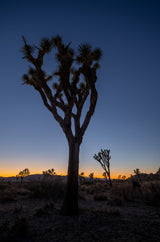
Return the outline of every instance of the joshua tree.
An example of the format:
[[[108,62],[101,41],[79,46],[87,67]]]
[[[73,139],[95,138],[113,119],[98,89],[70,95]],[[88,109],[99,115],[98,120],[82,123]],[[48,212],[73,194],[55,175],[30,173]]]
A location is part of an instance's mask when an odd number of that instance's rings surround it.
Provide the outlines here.
[[[159,177],[160,175],[160,167],[156,173]]]
[[[126,180],[126,176],[124,174],[122,177],[122,180]]]
[[[138,182],[142,183],[141,176],[140,177],[140,172],[139,168],[136,168],[134,171],[135,174],[137,178]]]
[[[16,180],[18,184],[19,175],[18,173],[16,176]]]
[[[122,178],[122,176],[120,175],[118,175],[118,179],[121,180]]]
[[[88,44],[84,44],[79,46],[76,56],[72,48],[70,48],[70,42],[67,46],[63,43],[61,37],[58,36],[50,39],[42,39],[39,46],[29,45],[24,37],[23,38],[24,45],[23,48],[23,56],[28,62],[32,64],[32,67],[29,67],[28,74],[24,74],[23,77],[24,83],[33,86],[35,90],[39,92],[45,106],[50,111],[57,122],[58,122],[64,133],[68,142],[69,152],[68,175],[64,199],[61,211],[63,215],[78,215],[78,180],[79,158],[79,153],[84,134],[87,128],[91,118],[94,113],[97,101],[97,91],[95,85],[97,78],[96,72],[99,67],[98,62],[101,56],[101,50],[98,48],[94,49]],[[47,74],[43,69],[44,56],[51,52],[54,47],[57,50],[56,57],[59,64],[57,71],[50,75]],[[84,104],[89,99],[89,107],[87,112],[84,117],[84,121],[80,122],[81,117]],[[50,81],[55,77],[56,77],[51,86]],[[32,54],[35,49],[36,53]],[[75,62],[74,68],[72,67]]]
[[[43,171],[44,178],[45,177],[50,177],[56,175],[56,173],[54,169],[53,168],[46,171]]]
[[[110,161],[111,157],[110,154],[110,150],[103,150],[101,149],[100,153],[99,151],[97,156],[96,154],[92,157],[100,163],[105,172],[108,177],[110,186],[112,186],[112,183],[110,175]]]
[[[81,185],[85,180],[84,173],[84,172],[81,172],[79,175],[79,180]]]
[[[20,173],[16,176],[17,178],[20,177],[21,179],[21,184],[22,182],[24,177],[29,175],[30,173],[29,169],[27,168],[23,169],[25,170],[18,172]],[[18,179],[17,180],[18,182]]]
[[[92,184],[93,184],[94,173],[93,172],[89,174],[89,177]]]

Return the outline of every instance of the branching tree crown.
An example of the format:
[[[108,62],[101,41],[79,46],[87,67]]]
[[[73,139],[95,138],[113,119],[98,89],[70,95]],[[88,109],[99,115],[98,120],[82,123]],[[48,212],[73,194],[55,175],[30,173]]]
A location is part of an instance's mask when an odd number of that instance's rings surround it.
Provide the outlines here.
[[[110,176],[110,161],[111,157],[110,154],[110,150],[104,149],[105,150],[101,149],[101,151],[94,155],[93,158],[98,161],[104,170],[105,171],[104,175],[107,175],[109,179],[110,186],[112,186],[112,184]]]
[[[139,168],[135,168],[137,169],[134,169],[134,172],[136,176],[138,181],[141,183],[142,183],[141,177],[141,173]]]
[[[48,171],[43,171],[44,178],[45,177],[50,177],[56,175],[56,173],[54,169],[53,168],[51,169],[46,170]]]
[[[24,177],[29,175],[30,173],[29,169],[27,168],[23,169],[25,170],[20,171],[18,175],[16,176],[18,180],[18,177],[22,178],[21,179],[21,183]]]
[[[90,119],[94,112],[97,100],[97,93],[95,85],[97,79],[96,72],[99,67],[99,63],[98,62],[101,57],[101,50],[97,48],[93,50],[89,44],[84,44],[79,46],[77,56],[74,52],[69,43],[68,46],[64,44],[60,36],[56,36],[55,38],[48,39],[46,38],[42,39],[39,46],[29,45],[24,37],[23,38],[24,46],[22,50],[23,52],[23,58],[27,59],[33,66],[29,68],[28,73],[23,75],[23,79],[24,83],[33,86],[40,94],[44,104],[58,122],[66,135],[67,139],[73,138],[73,134],[75,134],[75,138],[78,137],[80,142],[82,142],[82,138],[89,123]],[[56,57],[59,64],[58,70],[51,75],[49,75],[42,69],[45,55],[51,52],[53,48],[57,49]],[[80,118],[84,104],[90,93],[90,105],[82,126],[80,126]],[[58,81],[53,82],[52,89],[47,83],[56,77],[58,77]],[[71,119],[74,118],[75,128],[73,133],[71,129]],[[57,107],[64,113],[64,118],[58,114]],[[72,67],[73,63],[79,64],[78,68]],[[80,75],[84,77],[84,81],[81,81]],[[74,107],[76,107],[76,112],[72,112]]]

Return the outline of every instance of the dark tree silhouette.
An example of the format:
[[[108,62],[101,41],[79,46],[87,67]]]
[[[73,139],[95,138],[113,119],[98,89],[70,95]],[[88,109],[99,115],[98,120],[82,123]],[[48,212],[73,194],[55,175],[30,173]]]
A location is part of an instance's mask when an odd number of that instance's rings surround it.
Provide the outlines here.
[[[79,175],[79,179],[80,185],[85,182],[84,172],[81,172]]]
[[[136,168],[134,171],[135,174],[137,178],[138,182],[142,183],[141,174],[139,168]]]
[[[30,173],[29,169],[27,168],[23,169],[25,170],[20,171],[18,175],[15,177],[17,177],[17,181],[18,181],[18,177],[22,178],[21,179],[21,184],[22,182],[24,177],[29,175]]]
[[[105,173],[102,174],[106,175],[106,181],[107,179],[107,175],[108,177],[110,186],[112,186],[112,183],[110,175],[110,161],[111,157],[110,154],[110,150],[106,150],[108,149],[104,150],[102,148],[100,152],[98,152],[97,156],[96,154],[92,157],[99,162],[103,169],[104,169]]]
[[[43,171],[44,178],[45,177],[50,177],[56,175],[56,173],[54,169],[53,168],[51,169],[46,170],[48,171]]]
[[[94,172],[93,172],[89,174],[89,178],[91,183],[93,184],[94,178]]]
[[[78,215],[78,180],[79,158],[80,144],[82,143],[83,137],[91,118],[94,113],[97,100],[97,91],[95,85],[97,78],[96,72],[99,67],[98,61],[101,57],[101,50],[98,48],[94,49],[88,44],[84,44],[79,46],[76,56],[72,48],[70,48],[70,42],[67,46],[63,43],[61,37],[59,36],[49,39],[42,39],[39,46],[29,45],[24,37],[23,38],[24,45],[23,48],[23,54],[25,59],[33,66],[29,67],[28,74],[24,74],[23,77],[24,83],[31,85],[39,92],[45,106],[52,114],[61,127],[67,139],[69,147],[69,152],[68,175],[64,199],[61,211],[63,215]],[[55,55],[59,64],[57,71],[52,75],[48,75],[42,68],[45,55],[51,52],[53,48],[57,48],[57,53]],[[85,102],[89,99],[89,107],[87,112],[82,123],[80,119]],[[58,80],[53,82],[52,88],[49,82],[55,75]],[[75,68],[72,67],[75,62]],[[63,116],[59,114],[63,112]]]

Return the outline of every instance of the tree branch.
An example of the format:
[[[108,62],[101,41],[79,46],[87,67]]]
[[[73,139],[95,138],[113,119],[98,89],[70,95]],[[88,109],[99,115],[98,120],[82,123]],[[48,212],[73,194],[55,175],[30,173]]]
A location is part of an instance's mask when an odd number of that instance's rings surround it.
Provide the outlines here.
[[[88,111],[86,115],[83,123],[80,129],[80,133],[81,139],[82,139],[85,132],[87,128],[91,118],[94,113],[97,101],[97,92],[95,88],[96,87],[92,87],[91,92],[90,102],[90,106]]]
[[[34,87],[40,94],[44,104],[48,109],[51,113],[52,111],[52,107],[48,104],[47,99],[42,89],[34,86]]]

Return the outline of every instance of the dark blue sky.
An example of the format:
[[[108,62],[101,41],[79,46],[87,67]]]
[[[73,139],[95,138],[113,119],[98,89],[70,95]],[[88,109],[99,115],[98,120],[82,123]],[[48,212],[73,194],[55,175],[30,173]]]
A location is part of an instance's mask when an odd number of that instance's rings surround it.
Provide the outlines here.
[[[20,50],[23,44],[21,38],[23,34],[29,42],[36,44],[43,37],[50,37],[60,34],[66,43],[72,41],[72,47],[76,49],[80,43],[87,42],[91,43],[93,47],[100,47],[103,53],[103,57],[100,63],[101,67],[98,72],[97,88],[99,96],[96,111],[85,134],[80,155],[80,170],[86,173],[93,172],[100,175],[103,171],[92,157],[102,148],[111,148],[111,167],[113,175],[122,174],[130,175],[136,167],[145,172],[155,172],[160,166],[160,69],[160,1],[128,1],[100,1],[14,1],[6,1],[0,4],[0,27],[1,31],[0,48],[0,75],[1,79],[0,102],[0,175],[15,174],[27,166],[34,174],[53,167],[59,173],[65,173],[67,169],[68,153],[67,143],[63,133],[49,111],[44,107],[40,97],[32,87],[22,85],[22,75],[27,71],[28,63],[22,59],[22,54]],[[57,65],[53,54],[46,59],[45,67],[49,73],[55,70]]]

